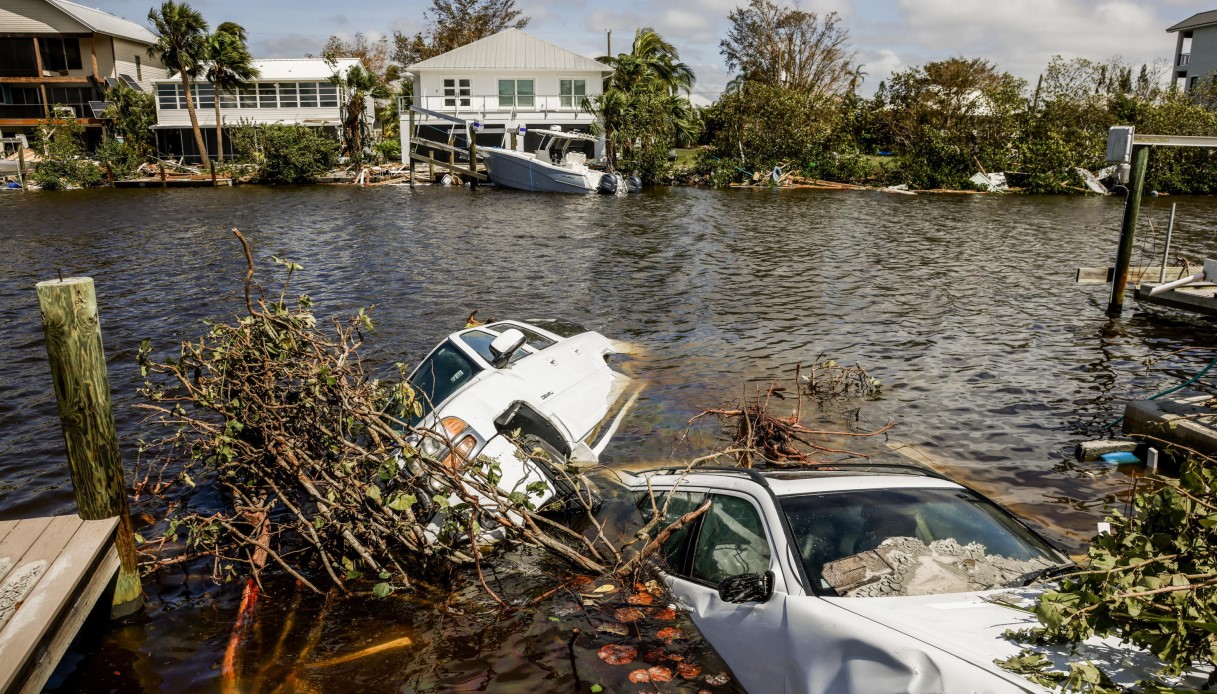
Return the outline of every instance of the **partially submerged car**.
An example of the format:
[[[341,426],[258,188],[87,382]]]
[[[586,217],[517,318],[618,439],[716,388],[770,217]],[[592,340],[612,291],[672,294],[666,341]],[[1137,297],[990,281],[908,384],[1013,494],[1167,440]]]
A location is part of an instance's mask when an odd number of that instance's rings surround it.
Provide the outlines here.
[[[539,508],[570,502],[575,491],[565,468],[596,464],[639,392],[630,377],[609,367],[611,357],[627,350],[628,346],[569,323],[555,321],[530,323],[507,320],[455,331],[433,349],[408,377],[420,400],[421,409],[410,424],[420,433],[413,441],[421,453],[454,469],[480,459],[496,466],[497,486],[507,493],[524,492],[530,505]],[[433,491],[443,492],[443,485],[436,483]],[[535,448],[546,454],[532,455]]]
[[[709,509],[664,542],[665,579],[677,601],[750,692],[1044,692],[1048,690],[994,663],[1017,654],[1023,646],[1003,638],[1005,630],[1037,626],[1034,615],[1025,610],[1038,590],[1025,586],[1075,565],[1021,520],[975,492],[925,469],[909,466],[839,465],[764,471],[736,468],[651,471],[627,478],[646,520],[661,514],[660,530],[710,500]],[[1057,653],[1058,665],[1079,657],[1091,659],[1122,685],[1151,677],[1161,663],[1144,653],[1110,640],[1091,639],[1075,654]]]

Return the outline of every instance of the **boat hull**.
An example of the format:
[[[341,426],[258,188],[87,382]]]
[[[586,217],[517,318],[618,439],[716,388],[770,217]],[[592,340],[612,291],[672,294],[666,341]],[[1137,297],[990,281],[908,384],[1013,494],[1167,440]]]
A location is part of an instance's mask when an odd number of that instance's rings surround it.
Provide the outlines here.
[[[530,155],[508,150],[486,148],[479,150],[491,181],[496,185],[526,191],[588,194],[596,192],[602,173],[588,169],[581,171],[553,165],[538,160]]]

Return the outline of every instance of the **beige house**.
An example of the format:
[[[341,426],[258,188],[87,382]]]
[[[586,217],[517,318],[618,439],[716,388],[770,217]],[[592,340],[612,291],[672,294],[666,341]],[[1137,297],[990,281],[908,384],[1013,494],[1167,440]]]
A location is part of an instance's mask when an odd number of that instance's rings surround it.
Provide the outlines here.
[[[39,120],[49,116],[53,108],[64,107],[85,126],[90,146],[99,141],[102,123],[97,117],[107,86],[122,82],[143,92],[151,92],[153,81],[165,77],[166,71],[159,61],[148,56],[147,49],[157,38],[144,26],[103,11],[63,0],[3,0],[0,4],[0,133],[7,135],[28,131]]]

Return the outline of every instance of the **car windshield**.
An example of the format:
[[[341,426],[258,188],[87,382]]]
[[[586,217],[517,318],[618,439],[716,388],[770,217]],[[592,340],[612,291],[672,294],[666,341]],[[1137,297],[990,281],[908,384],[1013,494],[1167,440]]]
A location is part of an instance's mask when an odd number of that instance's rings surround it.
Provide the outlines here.
[[[440,404],[471,379],[480,369],[454,345],[446,341],[420,364],[409,380],[417,391],[422,401],[422,413],[412,420],[412,424],[416,424],[431,411],[433,407]]]
[[[813,588],[819,594],[850,596],[915,595],[983,590],[1021,584],[1029,577],[1065,562],[1062,556],[994,504],[965,489],[930,488],[859,490],[779,498]]]

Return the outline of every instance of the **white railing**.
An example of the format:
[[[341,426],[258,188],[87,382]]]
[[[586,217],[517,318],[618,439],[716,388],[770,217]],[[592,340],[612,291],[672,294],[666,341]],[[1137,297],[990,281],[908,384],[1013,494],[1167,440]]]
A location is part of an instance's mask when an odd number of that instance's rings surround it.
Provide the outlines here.
[[[475,95],[454,97],[450,96],[428,94],[413,97],[415,105],[431,110],[464,118],[470,118],[479,116],[512,118],[515,114],[535,114],[540,113],[576,116],[581,115],[590,120],[591,116],[582,106],[582,101],[590,97],[578,97],[554,95],[515,96],[511,104],[502,105],[497,95]]]
[[[1178,57],[1177,67],[1181,67],[1186,66],[1190,63],[1190,53],[1181,53]]]

